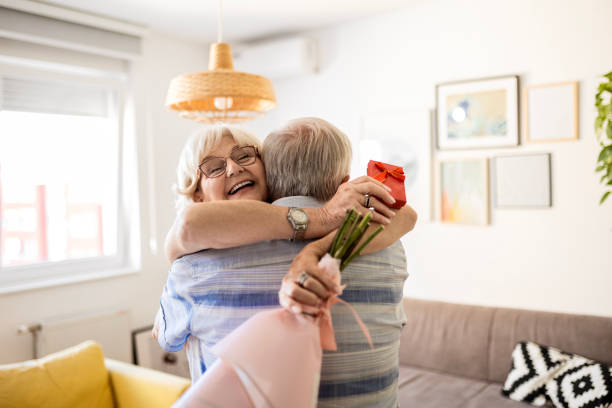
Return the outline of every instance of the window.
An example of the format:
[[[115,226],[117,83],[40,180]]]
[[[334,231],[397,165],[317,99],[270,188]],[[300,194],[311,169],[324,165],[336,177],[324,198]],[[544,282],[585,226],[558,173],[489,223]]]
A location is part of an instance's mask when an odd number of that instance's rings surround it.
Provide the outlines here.
[[[84,83],[77,78],[65,81],[2,75],[3,102],[0,117],[0,219],[1,224],[0,249],[0,266],[4,268],[17,265],[27,265],[76,259],[117,256],[118,161],[119,143],[118,102],[120,90],[111,85]]]
[[[0,64],[0,87],[2,99],[0,114],[0,284],[36,286],[41,282],[60,277],[63,281],[81,279],[94,272],[119,268],[126,265],[124,245],[120,238],[125,232],[121,222],[121,155],[122,149],[121,114],[125,80],[72,74]]]
[[[0,294],[27,289],[135,272],[139,265],[139,238],[136,146],[133,106],[127,102],[131,83],[129,75],[132,63],[140,54],[142,36],[146,30],[138,26],[36,2],[22,1],[0,6],[0,200]]]

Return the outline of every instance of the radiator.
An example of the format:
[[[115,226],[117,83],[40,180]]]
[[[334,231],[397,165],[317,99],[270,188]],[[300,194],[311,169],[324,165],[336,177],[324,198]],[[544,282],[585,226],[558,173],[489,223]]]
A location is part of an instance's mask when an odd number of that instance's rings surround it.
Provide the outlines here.
[[[94,340],[102,346],[105,357],[111,358],[131,363],[131,322],[128,310],[115,310],[113,311],[95,312],[47,319],[39,323],[23,326],[18,329],[18,333],[32,333],[33,349],[33,358],[38,358],[46,355],[75,345],[87,340]]]

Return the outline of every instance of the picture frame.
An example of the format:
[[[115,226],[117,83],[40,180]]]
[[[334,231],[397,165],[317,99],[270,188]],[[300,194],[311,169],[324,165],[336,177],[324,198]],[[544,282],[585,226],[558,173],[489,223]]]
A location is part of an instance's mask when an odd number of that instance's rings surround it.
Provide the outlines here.
[[[519,141],[519,76],[505,76],[444,83],[436,85],[436,136],[438,150],[492,148],[518,146]]]
[[[489,183],[489,158],[475,158],[473,159],[456,159],[440,160],[440,214],[442,223],[448,223],[474,225],[488,225],[490,221],[490,215],[489,204],[490,200]]]
[[[524,94],[525,118],[525,142],[530,143],[540,143],[578,140],[579,134],[578,81],[573,81],[526,86]]]
[[[495,208],[548,208],[552,207],[551,158],[551,153],[534,153],[508,156],[496,156],[492,158],[492,165],[494,198]]]
[[[432,208],[434,190],[432,186],[433,175],[432,150],[432,134],[433,110],[424,108],[417,109],[406,109],[394,111],[383,111],[364,114],[361,119],[361,131],[359,143],[358,160],[360,174],[365,175],[368,163],[371,159],[403,167],[406,178],[404,182],[407,202],[417,211],[420,220],[431,221],[435,213]]]

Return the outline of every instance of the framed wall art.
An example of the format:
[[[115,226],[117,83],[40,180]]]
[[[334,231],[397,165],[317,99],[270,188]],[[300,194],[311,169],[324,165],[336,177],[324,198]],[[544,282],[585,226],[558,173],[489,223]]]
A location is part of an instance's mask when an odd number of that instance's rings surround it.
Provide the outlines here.
[[[444,160],[440,162],[441,218],[442,222],[462,224],[485,225],[489,223],[489,192],[488,159]]]
[[[526,141],[530,143],[578,140],[578,82],[564,82],[549,84],[528,86],[525,91]]]
[[[519,145],[518,75],[501,77],[439,84],[436,88],[436,112],[437,146],[439,150],[458,149],[490,148]]]
[[[432,139],[431,134],[432,111],[428,109],[420,109],[371,113],[362,116],[362,129],[359,144],[359,168],[364,174],[369,160],[376,160],[396,165],[402,166],[406,175],[405,184],[407,202],[417,211],[420,220],[431,220],[433,213],[431,207],[433,190],[431,184],[432,165],[431,154]]]
[[[495,206],[499,208],[516,208],[551,207],[551,155],[547,153],[536,154],[493,157],[492,162]]]

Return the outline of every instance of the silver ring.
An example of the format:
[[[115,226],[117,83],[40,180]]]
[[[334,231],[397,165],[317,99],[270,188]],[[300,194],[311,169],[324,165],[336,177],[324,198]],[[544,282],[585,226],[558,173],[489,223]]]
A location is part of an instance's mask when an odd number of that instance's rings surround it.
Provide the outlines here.
[[[365,194],[364,196],[365,198],[364,207],[369,208],[370,206],[370,196],[369,194]]]
[[[304,287],[305,281],[310,278],[310,276],[307,272],[303,271],[302,271],[300,275],[298,277],[296,281],[296,282],[300,287]]]

